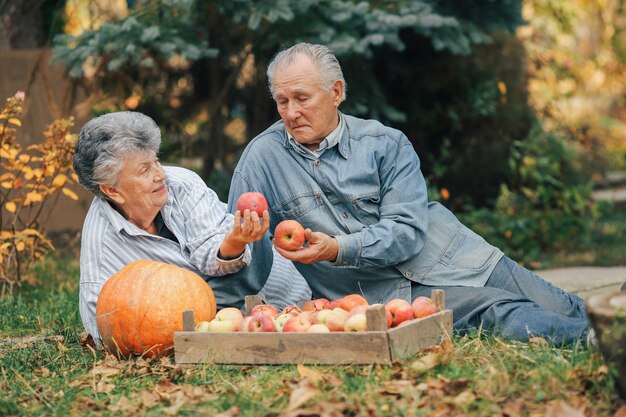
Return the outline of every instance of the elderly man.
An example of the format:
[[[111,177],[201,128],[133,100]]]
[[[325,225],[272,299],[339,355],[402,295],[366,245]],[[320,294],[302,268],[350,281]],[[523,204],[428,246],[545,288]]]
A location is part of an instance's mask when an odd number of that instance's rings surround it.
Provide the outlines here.
[[[172,264],[191,270],[205,279],[213,289],[218,307],[233,306],[241,307],[245,295],[260,293],[271,303],[285,305],[310,296],[310,290],[290,263],[279,256],[273,266],[273,249],[268,237],[269,215],[265,212],[262,221],[256,212],[228,214],[226,207],[196,174],[184,168],[161,166],[157,156],[161,141],[160,129],[150,117],[134,112],[115,112],[92,119],[81,129],[74,158],[74,168],[82,185],[95,195],[83,225],[80,262],[80,294],[79,309],[85,329],[98,341],[99,335],[95,315],[97,298],[104,283],[123,266],[138,259],[148,259]]]
[[[531,336],[543,336],[558,344],[591,338],[588,320],[582,300],[555,287],[517,264],[465,226],[445,206],[427,201],[427,191],[419,159],[404,133],[373,120],[365,120],[343,114],[337,110],[346,96],[346,84],[339,64],[333,53],[325,46],[302,43],[280,52],[269,65],[267,72],[270,90],[282,119],[254,138],[244,151],[234,174],[229,200],[232,204],[241,193],[254,190],[264,194],[270,206],[271,232],[281,220],[296,219],[306,228],[307,246],[295,251],[277,250],[285,257],[293,261],[310,286],[315,297],[336,298],[352,293],[362,294],[371,303],[384,303],[393,298],[413,299],[430,293],[434,287],[446,290],[446,304],[454,310],[454,327],[463,333],[481,326],[507,338],[526,340]]]

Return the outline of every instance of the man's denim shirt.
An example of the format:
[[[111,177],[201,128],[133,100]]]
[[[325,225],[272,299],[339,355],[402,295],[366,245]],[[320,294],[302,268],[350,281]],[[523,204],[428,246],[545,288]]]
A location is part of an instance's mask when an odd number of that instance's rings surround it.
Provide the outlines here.
[[[387,127],[378,122],[344,115],[346,125],[339,143],[318,156],[296,151],[288,139],[283,122],[279,121],[252,140],[243,153],[233,177],[229,199],[231,210],[240,194],[249,191],[260,191],[269,202],[272,232],[280,221],[290,218],[299,221],[303,226],[335,237],[340,245],[336,262],[320,262],[312,264],[294,263],[313,291],[313,297],[335,299],[351,293],[363,294],[370,303],[382,303],[394,298],[411,300],[411,282],[432,286],[483,286],[503,254],[457,220],[451,212],[439,203],[428,203],[426,184],[420,169],[419,159],[407,137],[398,130]]]

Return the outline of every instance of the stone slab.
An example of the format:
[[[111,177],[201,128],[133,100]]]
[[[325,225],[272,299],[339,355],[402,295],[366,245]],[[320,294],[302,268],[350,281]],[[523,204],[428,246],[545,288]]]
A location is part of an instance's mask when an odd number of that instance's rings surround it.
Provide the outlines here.
[[[585,298],[591,295],[607,292],[618,291],[623,283],[626,282],[626,266],[617,266],[613,267],[572,267],[533,271],[543,278],[561,288]]]

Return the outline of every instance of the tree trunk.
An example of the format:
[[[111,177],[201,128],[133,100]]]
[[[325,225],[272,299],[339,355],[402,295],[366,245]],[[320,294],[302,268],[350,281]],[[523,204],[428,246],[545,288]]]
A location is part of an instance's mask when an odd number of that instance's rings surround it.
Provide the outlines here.
[[[5,0],[0,0],[0,49],[6,50],[11,49],[31,49],[43,46],[46,42],[46,36],[44,29],[43,15],[41,10],[42,0],[23,0],[19,1]]]

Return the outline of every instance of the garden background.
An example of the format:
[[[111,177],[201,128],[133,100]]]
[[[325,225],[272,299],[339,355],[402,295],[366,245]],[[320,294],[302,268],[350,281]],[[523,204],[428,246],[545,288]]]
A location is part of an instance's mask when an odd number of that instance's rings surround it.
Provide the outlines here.
[[[242,372],[226,368],[183,372],[167,363],[116,362],[81,345],[77,298],[80,228],[91,197],[77,185],[71,171],[71,147],[82,124],[94,115],[117,110],[137,110],[152,116],[163,130],[162,161],[195,169],[225,200],[232,170],[244,145],[278,117],[267,88],[264,69],[276,51],[300,41],[326,44],[337,53],[348,83],[348,100],[340,107],[346,114],[375,118],[406,133],[420,156],[431,199],[447,205],[468,225],[515,259],[534,269],[572,265],[599,266],[626,265],[626,206],[594,197],[594,192],[609,187],[626,188],[626,14],[623,0],[475,0],[471,1],[237,0],[22,0],[0,0],[0,96],[9,98],[0,117],[1,154],[0,327],[1,392],[0,415],[113,414],[128,406],[139,415],[168,411],[193,414],[194,407],[237,415],[292,415],[305,406],[318,407],[318,414],[423,415],[443,411],[479,415],[487,408],[495,415],[525,415],[570,407],[588,416],[619,412],[609,375],[596,351],[511,344],[481,335],[454,339],[454,345],[435,353],[438,363],[423,372],[409,372],[413,364],[399,364],[395,370],[357,367],[334,370],[332,380],[307,368],[283,367]],[[312,396],[295,406],[278,395],[298,390]],[[482,377],[519,381],[510,387],[483,386]],[[194,387],[215,383],[215,392],[196,392]],[[361,390],[372,390],[372,402],[358,400]],[[156,394],[149,406],[134,399]],[[545,368],[535,373],[529,366],[545,362]],[[488,368],[483,357],[499,358]],[[428,402],[432,390],[441,401]],[[507,355],[520,359],[506,364]]]

